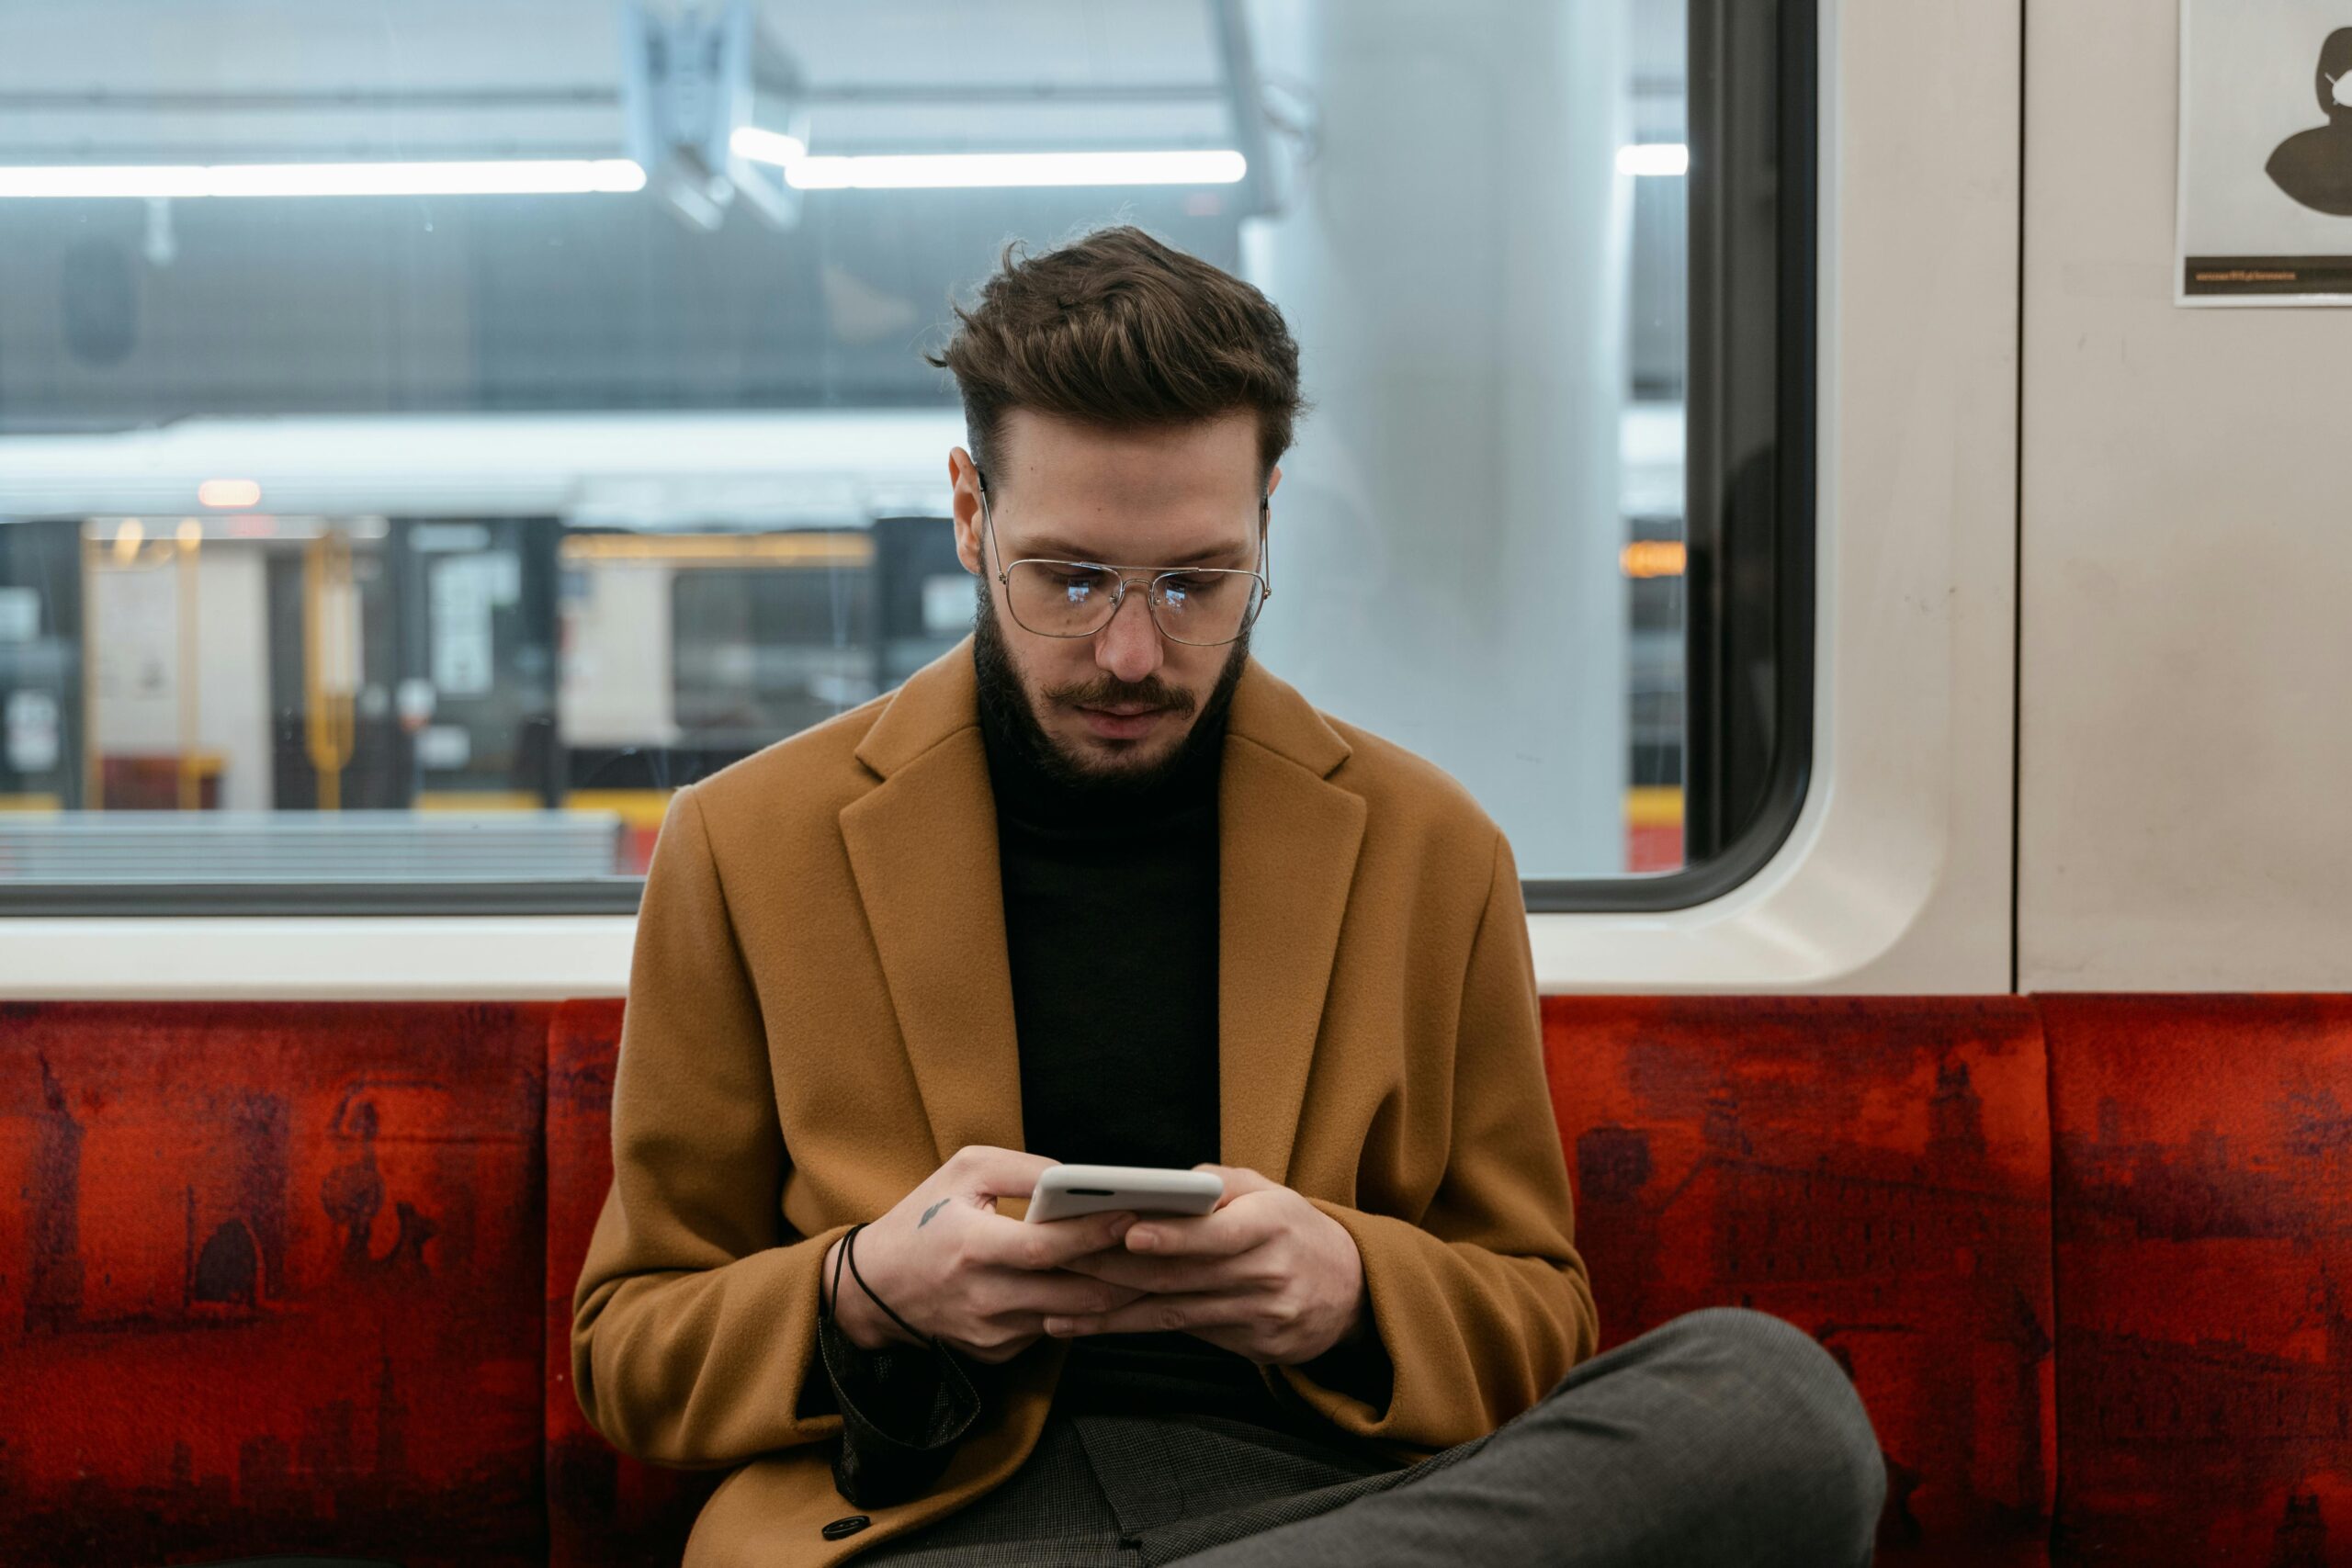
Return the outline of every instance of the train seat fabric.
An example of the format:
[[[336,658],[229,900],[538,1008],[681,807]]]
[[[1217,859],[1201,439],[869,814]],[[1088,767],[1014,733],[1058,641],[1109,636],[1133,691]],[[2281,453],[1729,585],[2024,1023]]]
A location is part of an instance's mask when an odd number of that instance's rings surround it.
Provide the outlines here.
[[[0,1007],[0,1562],[132,1564],[300,1551],[413,1562],[527,1563],[544,1561],[541,1111],[548,1007],[296,1005]]]
[[[1546,1061],[1609,1344],[1702,1304],[1750,1304],[1799,1322],[1848,1365],[1871,1410],[1893,1475],[1882,1562],[2324,1562],[2352,1512],[2352,998],[1569,998],[1544,1004]],[[0,1562],[163,1562],[305,1551],[435,1565],[672,1561],[712,1479],[643,1467],[612,1453],[580,1417],[566,1367],[571,1287],[609,1179],[608,1107],[620,1004],[0,1004]]]
[[[2341,997],[2048,998],[2043,1005],[2053,1067],[2061,1497],[2055,1537],[2070,1561],[2233,1562],[2301,1568],[2346,1561],[2352,1530],[2352,998]]]
[[[611,1179],[610,1106],[622,1009],[618,1000],[564,1003],[552,1021],[548,1051],[547,1155],[548,1214],[545,1274],[546,1428],[550,1562],[570,1568],[635,1565],[675,1560],[698,1510],[721,1473],[682,1472],[647,1465],[619,1454],[588,1424],[572,1386],[570,1355],[572,1292]]]
[[[1544,1010],[1548,1077],[1576,1191],[1577,1242],[1592,1271],[1605,1348],[1690,1310],[1720,1303],[1760,1308],[1811,1331],[1856,1380],[1881,1440],[1891,1483],[1880,1538],[1884,1561],[1928,1542],[1966,1561],[2038,1561],[2055,1476],[2046,1063],[2033,1004],[2018,999],[1906,1001],[1801,998],[1555,998]]]

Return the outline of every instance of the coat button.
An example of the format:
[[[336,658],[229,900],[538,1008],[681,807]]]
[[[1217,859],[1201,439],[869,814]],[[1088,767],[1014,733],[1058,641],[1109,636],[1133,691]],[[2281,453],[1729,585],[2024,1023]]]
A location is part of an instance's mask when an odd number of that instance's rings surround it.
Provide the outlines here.
[[[835,1520],[822,1527],[820,1532],[823,1539],[830,1540],[837,1540],[854,1534],[868,1527],[871,1521],[867,1516],[853,1515]]]

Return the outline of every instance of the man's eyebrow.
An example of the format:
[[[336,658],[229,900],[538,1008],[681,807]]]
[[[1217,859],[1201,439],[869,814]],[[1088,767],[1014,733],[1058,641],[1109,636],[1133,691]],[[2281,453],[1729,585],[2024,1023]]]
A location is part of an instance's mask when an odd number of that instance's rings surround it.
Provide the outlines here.
[[[1047,538],[1032,542],[1026,552],[1032,558],[1047,558],[1110,565],[1176,567],[1196,565],[1221,558],[1229,559],[1239,558],[1245,552],[1247,547],[1228,544],[1204,548],[1174,558],[1157,562],[1115,563],[1059,539]]]

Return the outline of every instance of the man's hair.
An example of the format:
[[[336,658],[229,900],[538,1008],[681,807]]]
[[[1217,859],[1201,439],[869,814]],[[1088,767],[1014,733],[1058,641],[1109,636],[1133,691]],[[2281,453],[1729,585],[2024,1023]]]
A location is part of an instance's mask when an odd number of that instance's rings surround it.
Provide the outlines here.
[[[970,450],[985,473],[993,458],[1007,410],[1025,409],[1110,429],[1184,424],[1245,410],[1257,416],[1261,479],[1291,444],[1294,424],[1306,407],[1299,390],[1297,346],[1278,310],[1251,285],[1127,225],[1101,230],[1043,254],[1026,254],[1020,241],[1007,245],[998,271],[982,285],[975,309],[954,306],[959,326],[941,354],[925,358],[954,374],[962,395]]]

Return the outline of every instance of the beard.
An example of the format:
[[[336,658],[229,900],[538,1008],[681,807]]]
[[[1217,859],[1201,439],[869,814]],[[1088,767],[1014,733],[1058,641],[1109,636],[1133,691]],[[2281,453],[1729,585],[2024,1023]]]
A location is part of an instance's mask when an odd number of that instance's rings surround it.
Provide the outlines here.
[[[1063,789],[1104,802],[1146,796],[1200,761],[1204,753],[1221,745],[1226,713],[1249,658],[1249,630],[1235,642],[1204,703],[1153,676],[1136,683],[1121,681],[1105,672],[1090,682],[1049,688],[1042,694],[1048,704],[1079,705],[1148,705],[1179,716],[1200,711],[1185,736],[1158,761],[1134,766],[1104,766],[1066,750],[1043,727],[1030,694],[1014,665],[984,578],[978,587],[975,637],[975,660],[980,705],[1000,734],[1009,739],[1046,777]]]

